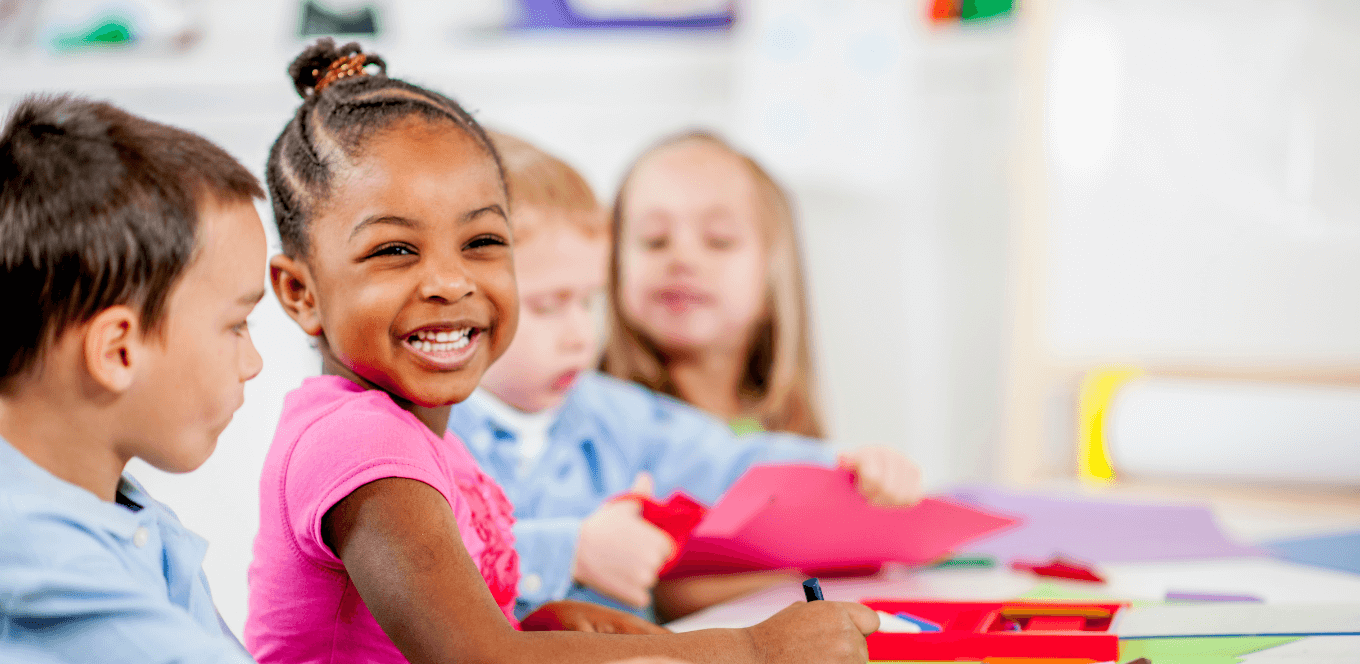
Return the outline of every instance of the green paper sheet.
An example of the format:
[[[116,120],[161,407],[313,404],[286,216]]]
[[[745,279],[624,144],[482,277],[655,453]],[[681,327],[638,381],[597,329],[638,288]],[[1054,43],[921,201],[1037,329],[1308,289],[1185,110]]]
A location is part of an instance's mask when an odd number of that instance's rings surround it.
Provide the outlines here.
[[[1143,656],[1156,664],[1164,662],[1178,664],[1238,664],[1242,655],[1251,653],[1296,641],[1299,637],[1196,637],[1192,638],[1176,638],[1121,640],[1119,661],[1123,663]]]

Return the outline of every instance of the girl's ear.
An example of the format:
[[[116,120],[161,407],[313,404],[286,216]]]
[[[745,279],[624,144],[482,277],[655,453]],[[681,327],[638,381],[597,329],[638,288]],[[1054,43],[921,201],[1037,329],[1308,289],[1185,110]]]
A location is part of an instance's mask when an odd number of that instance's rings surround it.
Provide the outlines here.
[[[306,264],[291,257],[281,254],[273,257],[270,261],[270,273],[272,286],[277,298],[285,312],[310,336],[320,336],[323,330],[320,319],[315,292],[311,276]]]
[[[102,387],[116,394],[121,394],[132,386],[143,359],[142,352],[145,340],[140,329],[140,316],[128,306],[116,305],[101,311],[84,326],[83,352],[85,368],[91,378]]]

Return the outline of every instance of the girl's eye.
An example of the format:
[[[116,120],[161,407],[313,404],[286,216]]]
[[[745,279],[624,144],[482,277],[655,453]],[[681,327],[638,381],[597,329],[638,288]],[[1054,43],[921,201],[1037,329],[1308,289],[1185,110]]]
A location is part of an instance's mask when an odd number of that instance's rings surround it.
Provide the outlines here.
[[[542,316],[550,316],[561,312],[561,307],[558,301],[553,300],[551,301],[538,301],[530,304],[529,308],[535,315]]]
[[[656,236],[645,236],[640,240],[643,247],[649,250],[657,250],[664,249],[668,243],[668,237],[663,235]]]
[[[720,236],[709,236],[707,239],[707,243],[710,248],[717,250],[724,250],[732,248],[736,243],[735,238]]]
[[[382,256],[399,256],[414,255],[415,251],[409,246],[404,244],[395,243],[380,246],[367,256],[370,258]]]
[[[243,320],[231,326],[231,330],[236,334],[240,335],[245,333],[248,329],[249,325],[247,320]]]
[[[469,249],[478,249],[482,248],[508,245],[508,242],[502,237],[495,235],[482,235],[471,240],[465,247]]]

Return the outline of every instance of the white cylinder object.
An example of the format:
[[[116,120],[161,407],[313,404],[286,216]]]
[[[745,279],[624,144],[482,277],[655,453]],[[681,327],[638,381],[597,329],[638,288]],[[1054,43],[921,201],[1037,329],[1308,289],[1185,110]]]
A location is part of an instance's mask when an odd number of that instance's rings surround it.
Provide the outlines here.
[[[1107,447],[1116,472],[1131,475],[1182,476],[1339,485],[1360,485],[1360,388],[1240,381],[1222,381],[1149,377],[1130,382],[1115,398],[1104,419]]]

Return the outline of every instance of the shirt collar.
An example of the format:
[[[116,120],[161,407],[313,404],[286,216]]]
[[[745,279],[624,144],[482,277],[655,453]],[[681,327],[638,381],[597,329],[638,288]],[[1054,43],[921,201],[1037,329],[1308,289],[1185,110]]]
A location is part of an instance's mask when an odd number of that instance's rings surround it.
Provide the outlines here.
[[[152,501],[139,484],[126,474],[121,477],[118,491],[129,501],[143,507],[139,512],[119,504],[102,500],[90,491],[59,478],[31,460],[6,440],[0,436],[0,492],[7,494],[16,502],[32,501],[48,509],[68,512],[78,517],[81,523],[101,528],[122,539],[130,538],[139,526],[155,518],[155,509],[150,509]]]
[[[469,405],[481,412],[488,424],[493,428],[508,434],[511,439],[519,437],[524,431],[532,429],[542,429],[548,433],[554,428],[561,406],[534,413],[528,413],[518,410],[487,390],[478,387],[466,401]]]

